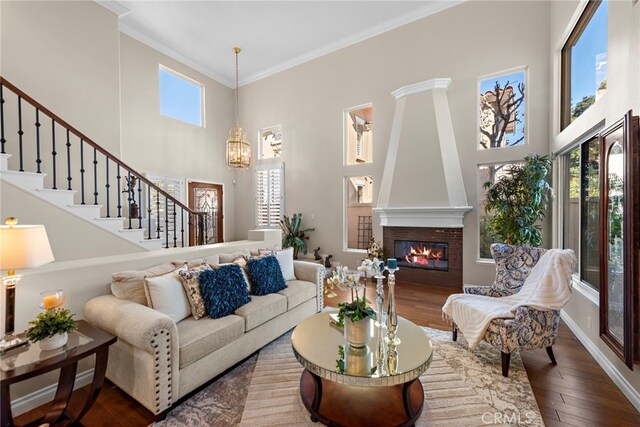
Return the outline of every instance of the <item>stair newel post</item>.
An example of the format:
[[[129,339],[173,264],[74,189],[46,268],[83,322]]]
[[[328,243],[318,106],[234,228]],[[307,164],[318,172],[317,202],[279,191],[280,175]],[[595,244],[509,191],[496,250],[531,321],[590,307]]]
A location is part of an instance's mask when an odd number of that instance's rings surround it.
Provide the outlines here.
[[[5,101],[3,92],[4,86],[3,84],[0,84],[0,153],[5,154],[5,145],[6,141],[5,137],[4,116],[4,105]]]
[[[138,217],[138,229],[142,229],[142,216],[140,213],[142,212],[141,207],[142,209],[142,186],[143,182],[139,177],[138,179],[138,206],[140,207]]]
[[[131,173],[132,172],[128,171],[127,183],[128,183],[127,191],[128,213],[128,229],[132,229],[132,202],[133,200],[131,194]]]
[[[56,158],[57,154],[56,147],[55,120],[51,118],[52,140],[52,178],[53,184],[52,189],[57,189],[56,165]]]
[[[19,148],[19,171],[24,173],[23,160],[23,135],[24,133],[22,129],[22,97],[18,95],[18,126]]]
[[[39,110],[37,107],[35,110],[35,116],[36,122],[35,120],[36,136],[36,173],[41,173],[41,164],[42,162],[40,154],[40,130],[41,124],[39,118]]]
[[[159,191],[160,190],[156,189],[156,233],[157,239],[160,239],[160,230],[161,232],[160,223],[160,196]]]
[[[176,212],[176,208],[175,201],[172,203],[173,207],[172,219],[173,223],[173,248],[177,247],[177,236],[176,217],[177,213]]]
[[[110,219],[110,187],[109,166],[109,158],[110,157],[106,156],[105,161],[105,179],[106,185],[105,183],[106,201],[106,217]]]
[[[118,209],[117,217],[120,218],[122,217],[121,210],[122,210],[121,197],[121,179],[120,166],[118,163],[116,171],[117,175],[116,177],[117,183],[117,211]]]
[[[148,224],[147,233],[148,237],[146,237],[150,240],[152,239],[151,235],[152,231],[151,224],[151,211],[152,213],[151,204],[151,187],[148,183],[147,186],[147,218]]]
[[[80,139],[80,161],[81,169],[80,167],[81,179],[81,204],[85,206],[85,200],[84,181],[84,171],[85,173],[84,164],[84,160],[83,149],[84,143],[83,139]]]
[[[94,205],[98,205],[98,184],[97,167],[98,163],[97,158],[97,150],[94,146],[93,154],[93,158],[94,180]]]
[[[164,195],[165,201],[165,207],[164,211],[165,215],[165,248],[169,248],[169,242],[168,227],[169,223],[168,216],[168,198]]]
[[[181,207],[181,246],[183,247],[185,246],[184,237],[184,208]]]
[[[71,191],[72,189],[71,183],[72,179],[71,172],[71,153],[70,132],[68,128],[66,131],[66,140],[67,162],[67,176],[68,186],[67,190]]]

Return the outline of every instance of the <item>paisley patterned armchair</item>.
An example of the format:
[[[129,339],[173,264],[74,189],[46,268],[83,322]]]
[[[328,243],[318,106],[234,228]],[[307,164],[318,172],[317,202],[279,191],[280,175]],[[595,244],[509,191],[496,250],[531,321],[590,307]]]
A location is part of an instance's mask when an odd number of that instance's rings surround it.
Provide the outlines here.
[[[552,349],[557,335],[560,317],[559,311],[543,311],[527,307],[518,307],[514,319],[495,319],[491,321],[483,339],[501,351],[502,355],[502,373],[505,378],[508,374],[511,353],[517,350],[528,350],[545,348],[553,364],[557,364]],[[463,285],[463,293],[497,297],[501,297],[515,294],[519,291],[531,270],[546,250],[541,248],[521,247],[498,243],[492,244],[490,249],[496,265],[496,276],[494,284],[490,286]],[[457,341],[457,326],[453,323],[453,340]]]

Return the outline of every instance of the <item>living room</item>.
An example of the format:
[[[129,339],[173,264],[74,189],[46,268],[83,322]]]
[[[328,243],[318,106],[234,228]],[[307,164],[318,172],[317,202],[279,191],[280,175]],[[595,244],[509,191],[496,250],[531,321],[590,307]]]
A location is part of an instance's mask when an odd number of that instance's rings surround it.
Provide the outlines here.
[[[559,339],[583,352],[579,354],[556,352],[557,370],[542,350],[522,352],[525,368],[512,358],[510,378],[522,372],[531,384],[533,401],[546,425],[603,425],[607,416],[622,425],[638,423],[640,404],[640,376],[633,360],[637,347],[638,272],[628,265],[627,301],[633,301],[624,329],[634,331],[617,350],[602,335],[600,278],[598,245],[588,244],[586,237],[599,234],[599,211],[587,203],[589,172],[570,163],[587,164],[590,146],[632,111],[630,119],[640,111],[640,7],[637,1],[468,1],[404,2],[146,2],[124,1],[1,2],[3,109],[3,150],[9,171],[43,172],[45,188],[73,189],[73,203],[101,204],[100,216],[125,217],[137,199],[141,214],[129,216],[145,238],[171,248],[152,250],[122,236],[135,234],[91,222],[18,186],[3,169],[0,212],[25,224],[43,224],[56,262],[34,269],[17,271],[24,276],[16,288],[15,331],[22,332],[40,311],[41,291],[64,289],[67,307],[81,320],[88,301],[110,292],[112,273],[245,250],[271,249],[281,244],[279,220],[301,212],[308,254],[298,254],[301,261],[316,262],[311,251],[317,248],[321,263],[328,257],[327,277],[337,265],[356,269],[365,257],[369,235],[384,246],[384,257],[400,260],[396,293],[398,314],[423,327],[451,330],[441,318],[441,308],[450,293],[462,292],[462,284],[493,285],[497,266],[491,258],[484,208],[487,176],[498,166],[521,163],[529,155],[553,155],[553,168],[547,180],[556,194],[541,224],[543,247],[573,249],[580,265],[572,277],[571,297],[561,311]],[[437,270],[426,272],[403,263],[388,232],[409,227],[430,228],[461,234],[459,243],[450,243],[449,261],[459,260],[449,293]],[[576,61],[598,84],[584,112],[572,120],[571,110],[580,99],[565,94],[575,75],[566,70],[566,45],[576,45],[597,10],[606,10],[604,32],[605,59]],[[483,147],[481,99],[497,81],[507,91],[509,76],[513,100],[522,95],[517,124],[494,149]],[[196,125],[163,115],[159,80],[162,70],[199,88],[200,114]],[[190,183],[211,184],[220,207],[201,243],[197,215],[176,214],[184,221],[170,224],[169,199],[151,187],[166,191],[189,210]],[[58,378],[50,373],[11,387],[14,416],[34,414],[34,409],[53,399]],[[251,147],[249,168],[227,167],[229,130],[240,124]],[[107,416],[97,411],[105,398],[122,401],[116,413],[131,405],[151,424],[153,414],[122,391],[107,394],[107,385],[84,423]],[[557,384],[566,372],[562,357],[588,359],[586,371],[569,373],[570,385]],[[19,118],[17,97],[9,88],[15,87],[57,116],[54,121],[40,109],[41,124],[24,96]],[[264,217],[258,201],[266,198],[258,183],[265,179],[280,198]],[[586,399],[603,383],[623,406]],[[371,222],[349,221],[349,208],[368,209]],[[89,364],[80,364],[76,385],[90,384]],[[71,132],[71,148],[68,155],[63,121],[88,139]],[[123,164],[139,172],[139,187],[132,186]],[[554,404],[569,405],[571,398],[580,402],[567,417]],[[342,292],[318,305],[313,310],[347,300]],[[375,284],[369,283],[366,296],[375,303]],[[104,175],[123,178],[105,188]],[[637,234],[624,242],[637,252]],[[630,180],[628,192],[637,194],[636,181]],[[43,143],[41,152],[34,149],[37,137]],[[594,69],[604,64],[604,78]],[[421,235],[404,240],[427,241]],[[564,388],[581,390],[579,397]],[[501,353],[496,350],[498,375]],[[430,410],[427,397],[423,417]]]

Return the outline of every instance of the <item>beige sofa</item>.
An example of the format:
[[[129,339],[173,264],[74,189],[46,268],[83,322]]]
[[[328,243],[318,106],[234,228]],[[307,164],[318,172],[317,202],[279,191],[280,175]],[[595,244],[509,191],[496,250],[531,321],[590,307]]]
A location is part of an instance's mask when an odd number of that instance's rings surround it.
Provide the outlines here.
[[[117,298],[113,295],[104,295],[91,299],[84,307],[84,319],[118,337],[117,343],[110,347],[107,377],[161,419],[178,400],[223,372],[295,326],[303,319],[322,310],[324,269],[321,265],[308,262],[294,261],[294,270],[297,280],[287,281],[287,288],[275,294],[260,296],[251,295],[252,301],[236,310],[235,314],[218,319],[204,318],[197,320],[189,317],[177,323],[164,314],[139,303]]]

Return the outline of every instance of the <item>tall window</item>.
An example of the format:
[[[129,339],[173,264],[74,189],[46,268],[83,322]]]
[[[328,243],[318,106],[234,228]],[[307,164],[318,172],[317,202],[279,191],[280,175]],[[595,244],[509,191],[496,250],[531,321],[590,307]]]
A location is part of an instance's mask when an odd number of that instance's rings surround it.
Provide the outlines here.
[[[279,227],[279,221],[284,212],[284,166],[282,162],[276,165],[262,164],[256,166],[255,174],[256,226],[264,228],[275,228]]]
[[[562,127],[565,127],[582,114],[602,96],[606,93],[607,85],[607,29],[608,5],[606,0],[590,0],[562,49]]]
[[[203,109],[204,89],[203,85],[161,65],[159,66],[159,74],[160,114],[198,126],[203,127]]]
[[[260,130],[260,139],[258,156],[260,160],[263,159],[268,159],[282,156],[282,130],[280,125],[271,127]]]
[[[344,124],[345,122],[346,154],[346,165],[352,165],[366,163],[371,163],[373,160],[372,146],[373,136],[372,120],[373,110],[370,105],[365,107],[358,107],[345,111]]]
[[[372,210],[373,188],[373,180],[371,176],[345,177],[346,193],[346,248],[350,249],[365,250],[373,233],[373,217]]]
[[[599,259],[600,253],[599,219],[600,213],[599,151],[598,138],[594,137],[575,148],[563,156],[565,168],[563,203],[563,243],[564,248],[573,249],[579,260],[579,265],[576,272],[581,280],[597,290],[599,289],[600,275]]]

